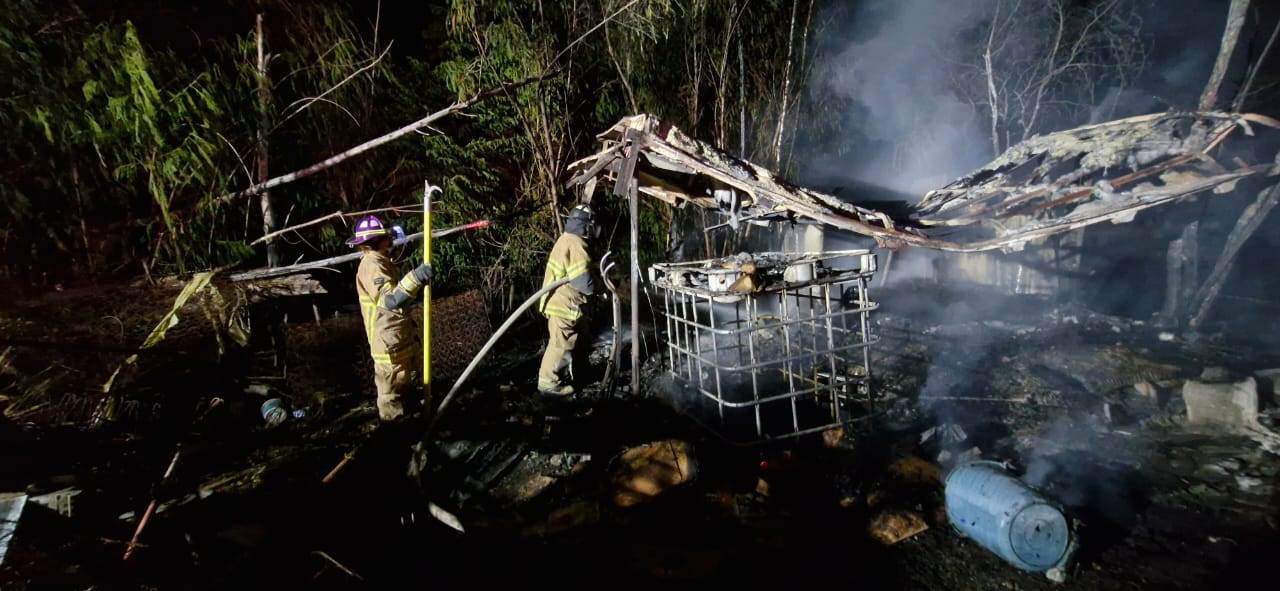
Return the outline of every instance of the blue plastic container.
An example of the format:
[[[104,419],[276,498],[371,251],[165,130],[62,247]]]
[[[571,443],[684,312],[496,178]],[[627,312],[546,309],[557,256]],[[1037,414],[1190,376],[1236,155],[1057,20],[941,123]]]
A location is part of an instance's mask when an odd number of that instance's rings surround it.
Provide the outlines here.
[[[1074,534],[1065,515],[1058,505],[1044,498],[1020,480],[1009,474],[1000,463],[986,461],[974,461],[957,466],[946,476],[945,499],[948,517],[952,525],[964,535],[1016,567],[1026,571],[1041,572],[1054,568],[1065,568],[1075,549]]]
[[[275,427],[286,421],[289,417],[289,413],[282,398],[270,398],[261,405],[260,410],[261,415],[268,427]]]

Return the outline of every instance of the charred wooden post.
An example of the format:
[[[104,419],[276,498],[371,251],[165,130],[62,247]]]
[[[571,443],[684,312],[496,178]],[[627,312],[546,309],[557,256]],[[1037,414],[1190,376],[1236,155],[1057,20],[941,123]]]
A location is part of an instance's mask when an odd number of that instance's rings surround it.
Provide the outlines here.
[[[1060,291],[1060,297],[1069,301],[1077,298],[1079,294],[1080,281],[1078,279],[1080,271],[1084,261],[1084,243],[1085,229],[1081,229],[1057,235],[1057,255],[1056,259],[1057,271],[1057,284]]]
[[[1212,271],[1195,296],[1196,307],[1194,315],[1190,319],[1188,325],[1192,330],[1198,330],[1208,318],[1209,313],[1234,265],[1237,256],[1245,243],[1259,227],[1268,214],[1280,200],[1280,183],[1269,187],[1260,192],[1255,201],[1244,210],[1228,237],[1225,245]]]
[[[1181,324],[1192,301],[1191,297],[1198,283],[1198,222],[1192,222],[1184,227],[1179,237],[1169,243],[1166,256],[1167,270],[1165,299],[1162,309],[1161,316],[1164,321],[1172,325]]]
[[[640,394],[640,368],[639,287],[641,280],[641,272],[639,258],[639,242],[638,219],[639,212],[637,183],[635,177],[636,166],[641,147],[636,130],[630,130],[623,136],[625,155],[618,173],[613,192],[615,196],[625,197],[629,205],[631,308],[631,325],[632,329],[631,358],[632,365],[631,384],[631,391],[634,396]]]

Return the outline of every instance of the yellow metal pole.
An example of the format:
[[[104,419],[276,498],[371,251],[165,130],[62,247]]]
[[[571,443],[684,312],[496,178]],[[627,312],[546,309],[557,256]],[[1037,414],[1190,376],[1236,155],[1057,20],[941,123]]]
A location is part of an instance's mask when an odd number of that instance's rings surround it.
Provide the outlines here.
[[[429,283],[423,287],[422,351],[423,355],[422,379],[424,392],[424,400],[427,405],[431,405],[431,342],[430,337],[431,287]],[[424,180],[423,229],[423,264],[431,264],[431,252],[432,234],[430,217],[431,213],[431,192],[439,188],[432,187],[428,181]]]

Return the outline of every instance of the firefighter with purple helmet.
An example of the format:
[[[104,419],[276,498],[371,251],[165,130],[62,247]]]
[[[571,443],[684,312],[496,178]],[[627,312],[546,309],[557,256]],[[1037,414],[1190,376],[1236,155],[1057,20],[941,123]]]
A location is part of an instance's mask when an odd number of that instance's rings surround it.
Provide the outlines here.
[[[404,418],[408,410],[426,401],[408,399],[414,383],[412,362],[420,352],[417,326],[407,311],[408,306],[432,279],[432,268],[424,263],[402,276],[390,255],[393,240],[391,230],[377,216],[369,215],[359,220],[347,245],[358,249],[362,253],[356,279],[356,288],[366,335],[374,365],[374,378],[377,395],[377,407],[380,419],[385,422],[393,422]]]

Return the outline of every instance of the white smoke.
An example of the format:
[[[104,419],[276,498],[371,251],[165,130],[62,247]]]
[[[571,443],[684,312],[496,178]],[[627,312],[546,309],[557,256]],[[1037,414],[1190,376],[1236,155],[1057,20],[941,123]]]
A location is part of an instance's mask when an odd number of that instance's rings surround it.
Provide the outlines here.
[[[986,13],[977,2],[944,2],[933,0],[871,0],[855,10],[844,32],[838,24],[832,29],[851,36],[845,47],[815,70],[817,92],[829,92],[849,101],[853,108],[844,114],[843,126],[866,140],[858,143],[874,149],[853,153],[816,155],[805,174],[818,178],[856,178],[863,181],[916,195],[945,184],[989,159],[992,154],[981,129],[981,120],[974,108],[958,99],[952,89],[957,66],[958,34],[981,25]]]

